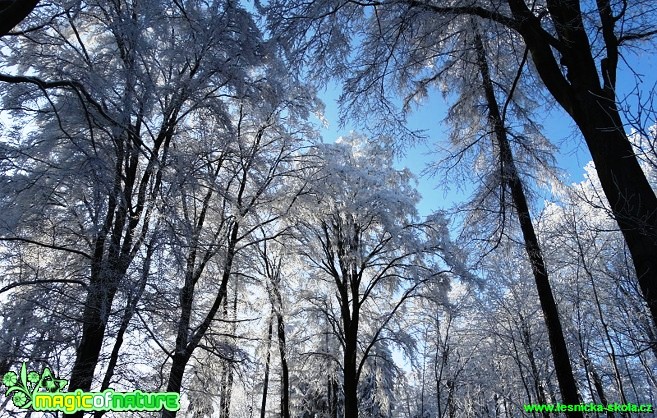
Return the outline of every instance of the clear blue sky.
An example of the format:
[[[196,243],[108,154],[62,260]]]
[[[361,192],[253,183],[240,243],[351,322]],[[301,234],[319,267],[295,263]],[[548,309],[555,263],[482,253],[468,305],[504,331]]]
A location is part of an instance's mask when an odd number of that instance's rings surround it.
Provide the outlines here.
[[[420,214],[425,215],[439,209],[448,209],[456,203],[464,201],[467,197],[467,191],[461,193],[454,187],[447,191],[435,187],[441,180],[420,175],[430,162],[436,160],[439,156],[430,154],[435,148],[435,144],[446,143],[448,135],[447,127],[441,124],[446,112],[447,106],[439,93],[435,92],[418,108],[409,116],[408,127],[414,130],[425,130],[428,137],[426,143],[407,148],[406,155],[398,163],[399,167],[409,167],[418,177],[418,188],[423,198],[419,206]],[[558,147],[557,163],[559,168],[565,171],[567,184],[583,181],[583,167],[591,160],[590,155],[582,138],[569,116],[556,105],[542,120],[545,135]],[[620,64],[618,86],[619,98],[627,97],[627,104],[636,108],[636,92],[637,80],[641,80],[638,85],[645,99],[657,81],[657,51],[638,51],[626,54],[627,61],[634,70],[630,71],[625,63]],[[327,128],[322,129],[321,133],[325,142],[332,142],[340,136],[348,133],[353,127],[348,125],[343,129],[339,129],[338,110],[336,102],[340,92],[336,84],[332,84],[320,95],[326,106],[325,117],[329,124]]]

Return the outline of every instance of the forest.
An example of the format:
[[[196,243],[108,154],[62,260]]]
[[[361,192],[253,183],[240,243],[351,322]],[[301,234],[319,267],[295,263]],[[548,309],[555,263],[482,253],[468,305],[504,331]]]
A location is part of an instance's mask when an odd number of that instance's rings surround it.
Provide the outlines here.
[[[642,74],[657,50],[657,2],[646,0],[0,0],[0,417],[381,418],[649,417],[657,403],[657,92]],[[137,393],[170,393],[176,407],[138,405],[125,411],[95,401]],[[435,114],[435,124],[449,127],[442,137],[429,136],[409,123],[409,118],[430,101],[441,100],[448,111]],[[326,89],[338,88],[339,124],[358,128],[335,138],[324,135]],[[579,168],[582,181],[569,182],[562,155],[577,142],[591,160]],[[427,167],[401,168],[399,158],[420,142],[435,150]],[[440,209],[429,214],[419,211],[418,172],[436,188],[429,198]],[[550,137],[543,125],[547,113],[561,115],[551,121],[575,127],[567,141]],[[38,409],[45,396],[79,396],[73,409]],[[445,200],[444,190],[458,190],[460,201]],[[80,394],[91,393],[94,409],[86,408]]]

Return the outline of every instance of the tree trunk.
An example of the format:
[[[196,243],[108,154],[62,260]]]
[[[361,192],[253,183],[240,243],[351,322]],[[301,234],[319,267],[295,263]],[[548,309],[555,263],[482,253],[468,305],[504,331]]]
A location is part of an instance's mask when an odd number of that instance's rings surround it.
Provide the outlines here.
[[[230,408],[232,397],[232,392],[234,377],[234,372],[232,360],[225,362],[224,373],[225,381],[222,379],[220,418],[230,418]],[[233,296],[231,320],[232,320],[231,331],[232,336],[236,335],[237,320],[237,314],[238,284],[235,283]],[[226,299],[224,317],[228,317],[227,302],[227,297]]]
[[[99,289],[99,284],[90,286],[83,314],[83,329],[81,341],[76,351],[76,360],[71,375],[71,379],[69,385],[69,391],[74,391],[78,389],[85,391],[90,391],[95,369],[101,352],[106,325],[107,315],[111,308],[107,306],[113,300],[117,287],[113,284],[104,289]],[[79,411],[72,414],[64,414],[64,418],[83,418],[83,412]]]
[[[0,5],[0,37],[7,35],[10,31],[28,16],[38,4],[40,0],[15,0],[7,2],[3,1]]]
[[[265,418],[268,391],[269,379],[269,374],[271,354],[271,347],[273,328],[273,308],[269,319],[267,339],[267,352],[266,356],[265,369],[263,381],[263,387],[260,418]]]
[[[101,385],[100,391],[104,391],[105,389],[109,388],[111,379],[118,361],[119,352],[124,340],[125,333],[126,333],[131,320],[136,310],[136,307],[146,286],[150,269],[151,261],[155,246],[153,240],[147,247],[147,252],[138,288],[135,294],[128,296],[128,300],[121,323],[116,336],[115,341],[103,381]],[[101,418],[107,411],[97,411],[93,414],[95,418]]]
[[[281,386],[281,417],[286,418],[290,418],[289,401],[289,371],[286,353],[287,351],[286,346],[285,325],[282,313],[280,311],[276,312],[277,320],[277,328],[278,342],[281,361],[281,379],[282,377]]]
[[[616,102],[616,75],[620,43],[615,34],[616,19],[611,15],[609,1],[597,0],[606,55],[600,61],[601,82],[586,31],[578,0],[548,1],[548,11],[558,39],[560,59],[555,58],[556,49],[551,46],[538,19],[522,0],[508,0],[513,15],[519,23],[517,29],[525,41],[540,77],[547,88],[564,110],[569,113],[582,133],[592,157],[603,190],[615,219],[619,225],[631,254],[639,284],[652,316],[653,324],[657,325],[657,233],[657,198],[641,168],[625,132]]]
[[[344,418],[349,418],[358,417],[358,382],[359,378],[358,371],[358,339],[359,317],[359,283],[357,275],[343,271],[342,282],[339,288],[342,321],[344,329],[343,377],[344,403]]]
[[[357,341],[356,334],[349,332],[346,336],[345,340],[344,363],[344,418],[349,418],[358,417],[358,402],[357,391],[358,387],[357,364]]]
[[[513,203],[515,207],[525,243],[525,248],[532,267],[540,303],[544,316],[556,373],[562,397],[563,403],[575,405],[580,403],[579,397],[562,328],[556,303],[553,296],[547,270],[543,259],[540,246],[532,223],[531,216],[521,180],[517,171],[501,113],[496,99],[484,49],[480,36],[475,34],[475,45],[489,113],[489,117],[499,149],[502,169],[502,179],[510,189]],[[583,417],[582,412],[573,412],[570,416]]]
[[[287,359],[287,352],[285,328],[285,322],[283,314],[282,298],[279,290],[280,280],[280,265],[269,270],[271,287],[271,300],[277,323],[277,334],[279,351],[281,364],[281,388],[280,397],[281,417],[286,418],[290,418],[289,399],[289,369]]]
[[[581,353],[587,374],[591,376],[597,394],[599,398],[599,402],[604,405],[608,405],[608,400],[604,391],[604,387],[602,382],[594,367],[591,363],[587,355],[582,349]],[[607,418],[614,418],[614,413],[611,411],[607,411]]]
[[[114,346],[112,351],[107,369],[100,390],[102,391],[108,388],[116,366],[118,359],[119,352],[123,342],[125,334],[146,286],[150,272],[150,268],[153,254],[155,249],[155,239],[147,246],[146,255],[138,287],[135,293],[129,295],[123,317],[116,337]]]

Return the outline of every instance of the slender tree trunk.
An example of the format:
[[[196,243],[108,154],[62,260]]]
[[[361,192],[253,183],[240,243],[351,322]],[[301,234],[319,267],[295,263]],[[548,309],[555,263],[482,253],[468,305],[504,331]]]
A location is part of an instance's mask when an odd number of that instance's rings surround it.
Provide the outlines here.
[[[478,61],[489,113],[489,117],[499,149],[502,168],[502,177],[510,189],[513,202],[517,212],[518,218],[525,243],[525,248],[530,261],[537,288],[540,304],[543,312],[546,325],[556,373],[562,397],[563,403],[576,405],[580,403],[577,387],[574,377],[557,307],[552,292],[547,271],[535,231],[533,226],[529,209],[522,183],[517,171],[501,113],[497,101],[487,62],[483,45],[480,36],[475,34],[475,45],[478,56]],[[582,412],[573,412],[571,416],[583,418]]]
[[[232,394],[232,390],[234,375],[233,364],[229,362],[225,362],[224,372],[222,376],[221,391],[220,414],[220,418],[230,418],[230,409]]]
[[[267,350],[263,383],[263,388],[260,417],[265,418],[269,381],[269,376],[271,353],[271,348],[273,329],[273,322],[274,316],[272,307],[272,311],[270,314],[268,329],[267,340]]]
[[[607,344],[609,348],[609,358],[613,368],[617,385],[621,398],[621,403],[625,404],[628,402],[626,397],[621,374],[618,367],[617,358],[613,340],[612,340],[606,320],[604,316],[598,295],[597,288],[593,276],[584,257],[584,250],[578,236],[576,237],[582,266],[589,279],[591,286],[593,298],[595,302],[600,321],[603,328]],[[621,412],[621,416],[629,416],[629,414]]]
[[[338,404],[338,383],[332,375],[327,376],[327,389],[328,397],[327,395],[328,403],[328,412],[330,418],[338,418],[339,413]]]
[[[521,360],[518,348],[514,334],[512,332],[511,336],[511,340],[513,347],[513,358],[518,368],[520,378],[527,397],[527,404],[535,403],[532,396],[532,392],[527,381],[525,370],[522,360]],[[532,416],[536,417],[536,412],[532,410]]]
[[[585,352],[582,349],[581,353],[587,374],[591,376],[593,383],[594,387],[599,398],[600,403],[604,405],[608,405],[608,400],[604,391],[604,387],[602,382],[598,374],[589,359]],[[614,418],[614,413],[611,411],[607,411],[607,418]]]
[[[145,260],[139,285],[134,295],[128,296],[128,300],[120,326],[117,333],[106,371],[101,387],[100,391],[104,391],[105,389],[109,388],[111,379],[118,361],[119,352],[123,342],[125,334],[132,318],[136,310],[137,305],[145,288],[150,270],[152,256],[155,249],[154,241],[148,245]],[[94,414],[95,418],[101,418],[107,411],[96,411]]]
[[[114,374],[114,370],[118,361],[118,355],[121,347],[124,340],[124,336],[137,307],[147,283],[153,254],[155,249],[155,243],[151,242],[148,246],[139,284],[134,294],[129,295],[128,299],[120,327],[117,333],[114,346],[112,351],[107,369],[101,387],[101,392],[109,387],[111,378]]]
[[[234,377],[233,361],[228,361],[224,369],[226,378],[225,383],[222,383],[221,411],[220,418],[230,418],[230,408],[232,397],[232,393]],[[236,334],[237,305],[238,293],[238,286],[236,281],[234,288],[231,319],[232,319],[231,331],[232,335]],[[228,317],[227,305],[223,316]]]
[[[232,266],[235,255],[235,248],[238,241],[239,224],[234,222],[228,244],[227,252],[219,290],[214,302],[201,324],[197,327],[195,332],[190,337],[189,330],[195,281],[191,280],[186,281],[181,292],[181,315],[179,321],[176,342],[176,348],[172,360],[172,364],[167,385],[167,392],[180,393],[184,372],[191,355],[202,339],[226,297],[228,281],[232,271]],[[162,418],[176,418],[177,411],[162,410]]]
[[[446,382],[448,387],[447,402],[447,410],[449,418],[455,418],[456,408],[454,400],[455,390],[455,386],[456,384],[454,380],[450,379]]]
[[[530,366],[533,382],[534,389],[536,393],[538,404],[546,404],[547,402],[544,389],[541,383],[537,365],[536,366],[536,361],[532,347],[528,325],[524,317],[520,314],[522,340],[522,344],[525,350]],[[543,411],[543,418],[549,418],[550,414],[546,411]]]
[[[290,418],[289,399],[289,371],[287,359],[287,351],[285,329],[285,322],[283,312],[283,302],[279,287],[281,279],[281,265],[282,258],[279,258],[276,264],[268,257],[266,243],[263,254],[267,275],[271,286],[269,294],[273,314],[275,314],[277,323],[277,334],[279,351],[281,363],[281,388],[280,397],[281,417],[286,418]]]

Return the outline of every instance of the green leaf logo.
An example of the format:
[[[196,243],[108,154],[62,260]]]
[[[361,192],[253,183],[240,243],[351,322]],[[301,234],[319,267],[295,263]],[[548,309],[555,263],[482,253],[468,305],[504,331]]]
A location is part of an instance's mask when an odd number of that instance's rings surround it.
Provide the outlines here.
[[[6,386],[5,396],[10,396],[14,405],[19,408],[27,409],[31,407],[34,396],[37,392],[44,389],[49,392],[54,393],[61,391],[67,385],[68,381],[64,379],[59,379],[54,376],[47,366],[40,374],[35,371],[28,371],[26,363],[23,362],[19,373],[9,371],[2,376],[2,385]]]

